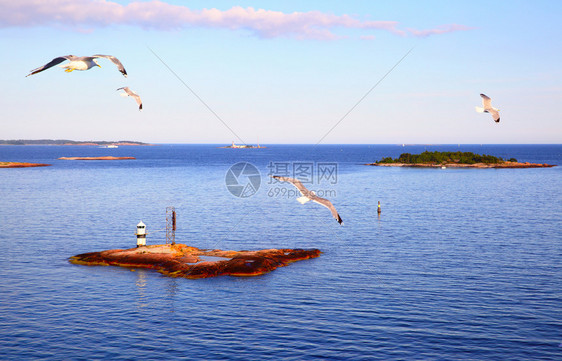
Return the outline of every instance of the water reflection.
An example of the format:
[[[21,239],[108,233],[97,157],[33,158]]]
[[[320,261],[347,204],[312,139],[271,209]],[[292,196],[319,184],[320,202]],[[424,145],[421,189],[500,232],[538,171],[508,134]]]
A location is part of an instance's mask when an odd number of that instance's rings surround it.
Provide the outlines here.
[[[148,272],[152,272],[150,270],[138,269],[134,269],[133,272],[135,272],[137,277],[135,283],[137,290],[136,304],[139,310],[148,307],[150,304],[149,300],[150,292],[147,286],[149,276]],[[166,277],[166,284],[165,297],[167,306],[167,310],[172,313],[175,313],[175,300],[176,300],[179,288],[176,278],[170,278]]]
[[[169,302],[169,312],[174,313],[175,313],[175,301],[178,290],[178,286],[177,281],[175,278],[170,278],[167,283],[166,286],[166,297],[168,298]]]
[[[137,308],[141,309],[148,306],[147,298],[146,293],[147,278],[146,271],[144,270],[136,270],[137,279],[135,283],[137,287],[138,296],[137,299]]]

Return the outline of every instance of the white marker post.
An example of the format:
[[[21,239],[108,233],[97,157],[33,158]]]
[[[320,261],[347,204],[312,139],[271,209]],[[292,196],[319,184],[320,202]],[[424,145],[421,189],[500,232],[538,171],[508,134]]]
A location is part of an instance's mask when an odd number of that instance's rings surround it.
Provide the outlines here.
[[[137,247],[146,246],[146,226],[141,220],[137,226],[137,234],[136,232],[137,240]]]

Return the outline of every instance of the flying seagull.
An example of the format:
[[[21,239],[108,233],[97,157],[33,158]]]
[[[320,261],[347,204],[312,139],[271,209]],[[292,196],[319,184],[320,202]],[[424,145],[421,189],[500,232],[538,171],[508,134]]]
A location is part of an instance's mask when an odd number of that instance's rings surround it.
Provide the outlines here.
[[[315,191],[310,191],[298,180],[293,178],[278,176],[270,176],[284,182],[288,182],[294,185],[299,191],[302,195],[302,197],[297,198],[297,201],[302,204],[304,204],[309,201],[312,201],[321,205],[327,208],[331,211],[333,217],[337,220],[340,225],[343,225],[343,222],[341,218],[333,205],[329,200],[316,196]]]
[[[493,120],[497,123],[501,122],[500,121],[499,109],[492,107],[491,102],[491,98],[490,98],[484,94],[479,94],[482,98],[483,108],[479,107],[475,107],[477,112],[481,113],[484,112],[492,114]]]
[[[63,56],[55,58],[51,61],[45,65],[35,69],[30,72],[26,77],[40,72],[50,68],[63,62],[67,60],[70,62],[58,67],[65,68],[65,72],[69,73],[76,70],[84,71],[96,66],[101,67],[97,62],[97,58],[104,58],[108,59],[114,63],[123,76],[127,77],[127,73],[124,68],[121,62],[115,57],[110,55],[106,55],[96,54],[97,55],[79,57],[72,55]]]
[[[120,95],[126,97],[130,96],[133,97],[136,102],[139,106],[139,110],[142,111],[142,102],[140,97],[137,93],[133,91],[128,87],[122,87],[117,89],[118,90],[124,90],[124,93],[120,93]]]

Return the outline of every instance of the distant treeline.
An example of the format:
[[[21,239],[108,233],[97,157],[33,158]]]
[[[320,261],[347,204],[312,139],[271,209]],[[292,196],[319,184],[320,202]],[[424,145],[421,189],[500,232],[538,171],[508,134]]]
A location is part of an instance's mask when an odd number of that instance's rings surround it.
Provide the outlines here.
[[[88,143],[94,143],[100,145],[107,145],[117,143],[130,143],[142,145],[146,143],[134,141],[80,141],[66,140],[62,139],[54,140],[50,139],[28,140],[24,140],[21,139],[17,140],[0,140],[0,145],[56,145],[73,144],[78,145]]]
[[[489,164],[491,163],[496,164],[505,162],[503,158],[484,154],[484,155],[475,154],[471,152],[443,152],[433,151],[435,152],[424,151],[423,153],[417,154],[403,153],[396,159],[389,157],[384,158],[376,163],[403,163],[408,164],[431,163],[435,163],[439,164],[446,163],[457,163],[466,164],[485,163]],[[516,158],[510,158],[508,162],[517,162]]]

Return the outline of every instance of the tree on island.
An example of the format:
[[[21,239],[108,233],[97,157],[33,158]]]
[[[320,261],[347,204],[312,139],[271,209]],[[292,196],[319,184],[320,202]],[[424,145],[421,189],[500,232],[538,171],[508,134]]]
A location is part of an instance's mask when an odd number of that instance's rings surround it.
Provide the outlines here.
[[[462,152],[458,151],[454,152],[441,152],[435,151],[433,152],[425,151],[419,154],[402,153],[398,158],[394,159],[390,157],[386,157],[376,162],[377,164],[390,163],[416,164],[425,163],[444,164],[449,163],[472,164],[480,163],[489,164],[497,164],[506,162],[503,158],[484,154],[485,155],[480,155],[469,152]],[[517,162],[516,158],[510,158],[508,162]]]

